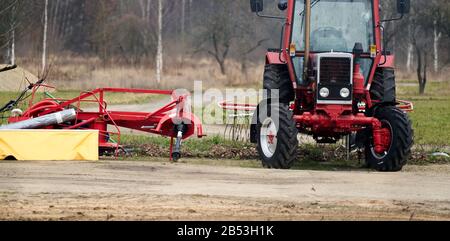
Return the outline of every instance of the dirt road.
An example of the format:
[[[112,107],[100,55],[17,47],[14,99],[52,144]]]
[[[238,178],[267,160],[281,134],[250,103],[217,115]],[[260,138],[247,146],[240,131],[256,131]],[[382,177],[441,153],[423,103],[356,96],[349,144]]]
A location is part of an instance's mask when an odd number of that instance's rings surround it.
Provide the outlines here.
[[[0,220],[186,220],[324,220],[400,220],[441,219],[450,220],[450,181],[449,166],[437,167],[435,171],[412,170],[408,172],[396,173],[379,173],[364,171],[349,172],[289,171],[239,168],[218,166],[200,166],[189,164],[176,164],[135,161],[103,161],[99,162],[0,162]]]

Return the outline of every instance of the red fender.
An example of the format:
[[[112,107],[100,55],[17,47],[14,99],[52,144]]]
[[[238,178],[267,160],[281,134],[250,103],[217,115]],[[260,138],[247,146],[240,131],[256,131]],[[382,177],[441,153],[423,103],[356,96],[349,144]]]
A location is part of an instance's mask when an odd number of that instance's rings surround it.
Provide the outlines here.
[[[286,61],[283,54],[282,53],[272,52],[268,52],[266,55],[266,64],[286,64]]]
[[[386,63],[384,63],[385,64],[378,66],[381,68],[395,68],[395,56],[393,55],[390,55],[386,56]],[[385,58],[383,56],[381,59],[381,63],[385,62],[384,61]]]

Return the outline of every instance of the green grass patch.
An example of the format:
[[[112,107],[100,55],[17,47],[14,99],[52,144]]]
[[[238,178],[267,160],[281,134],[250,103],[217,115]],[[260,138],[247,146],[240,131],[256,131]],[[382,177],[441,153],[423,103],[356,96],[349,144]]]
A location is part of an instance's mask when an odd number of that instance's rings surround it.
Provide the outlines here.
[[[437,100],[432,99],[428,100],[414,100],[415,110],[410,115],[413,121],[413,126],[415,133],[415,144],[439,145],[443,145],[450,146],[450,98],[447,99]]]
[[[418,95],[418,86],[405,86],[401,85],[398,87],[399,99],[403,99],[411,101],[414,103],[414,111],[409,114],[413,122],[413,126],[415,133],[415,144],[423,145],[427,145],[450,146],[450,82],[430,82],[427,86],[425,95]]]
[[[415,82],[403,83],[404,82],[397,83],[397,93],[400,98],[407,98],[415,100],[430,99],[430,98],[434,99],[438,99],[447,98],[450,96],[450,81],[440,82],[429,82],[426,87],[425,94],[423,95],[419,95],[419,87],[416,80]]]
[[[206,152],[210,151],[212,147],[219,145],[227,146],[231,148],[241,148],[251,146],[253,145],[249,143],[231,141],[220,136],[213,136],[199,139],[197,138],[192,138],[183,142],[183,146],[188,149],[190,148],[196,150],[196,152]],[[121,142],[123,145],[136,146],[148,144],[153,144],[167,146],[170,144],[170,138],[158,137],[159,136],[134,135],[122,135]]]

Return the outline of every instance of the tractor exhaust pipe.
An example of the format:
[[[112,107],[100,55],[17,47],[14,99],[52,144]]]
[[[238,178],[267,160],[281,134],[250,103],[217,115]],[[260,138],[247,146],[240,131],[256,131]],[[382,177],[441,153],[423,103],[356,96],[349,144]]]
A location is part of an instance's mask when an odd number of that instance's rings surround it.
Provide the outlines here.
[[[304,64],[304,68],[303,79],[306,80],[307,78],[309,64],[310,46],[310,41],[311,21],[311,0],[305,0],[305,51]]]

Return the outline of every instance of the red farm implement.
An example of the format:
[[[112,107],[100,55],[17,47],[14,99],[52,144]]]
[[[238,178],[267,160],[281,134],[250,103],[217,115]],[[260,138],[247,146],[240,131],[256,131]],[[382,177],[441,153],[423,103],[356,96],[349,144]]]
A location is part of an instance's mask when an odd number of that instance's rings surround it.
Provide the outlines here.
[[[34,103],[36,91],[41,87],[54,88],[50,86],[42,85],[42,81],[32,85],[27,89],[32,91],[28,109],[18,115],[9,118],[9,124],[23,123],[38,118],[60,113],[65,110],[75,110],[73,118],[68,121],[61,119],[55,123],[45,124],[39,127],[39,129],[99,130],[99,148],[101,152],[108,151],[115,151],[116,154],[122,148],[121,144],[121,128],[126,128],[163,136],[171,138],[171,142],[170,151],[172,160],[178,160],[181,156],[181,141],[196,134],[200,139],[203,135],[203,131],[201,122],[196,116],[192,114],[190,108],[187,104],[189,94],[182,94],[178,95],[176,91],[164,90],[131,89],[119,88],[102,88],[82,93],[77,97],[69,100],[53,98],[48,98]],[[158,95],[164,95],[171,96],[171,101],[153,112],[137,112],[117,111],[109,110],[105,95],[108,93],[124,93]],[[82,104],[88,104],[96,106],[97,110],[93,111],[84,111],[80,108]]]

